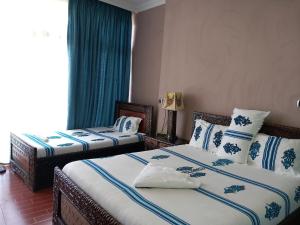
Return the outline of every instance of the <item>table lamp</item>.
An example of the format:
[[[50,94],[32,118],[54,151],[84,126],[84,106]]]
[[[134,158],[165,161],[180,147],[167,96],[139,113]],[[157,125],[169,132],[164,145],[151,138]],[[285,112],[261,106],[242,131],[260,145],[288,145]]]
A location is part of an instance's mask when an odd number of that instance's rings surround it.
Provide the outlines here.
[[[167,131],[167,137],[169,141],[174,142],[176,139],[176,123],[177,111],[182,110],[184,109],[183,100],[183,96],[181,92],[169,92],[165,95],[163,103],[162,108],[168,110],[168,114]]]

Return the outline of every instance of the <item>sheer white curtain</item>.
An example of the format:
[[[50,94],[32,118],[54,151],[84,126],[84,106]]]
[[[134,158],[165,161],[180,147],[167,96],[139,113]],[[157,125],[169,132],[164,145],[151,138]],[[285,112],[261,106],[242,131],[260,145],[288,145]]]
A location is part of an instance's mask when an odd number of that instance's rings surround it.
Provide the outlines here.
[[[68,70],[66,37],[67,31],[67,10],[68,4],[66,0],[16,0],[12,1],[0,0],[0,114],[0,162],[9,162],[9,134],[11,131],[24,132],[42,132],[49,130],[66,129],[67,114]]]

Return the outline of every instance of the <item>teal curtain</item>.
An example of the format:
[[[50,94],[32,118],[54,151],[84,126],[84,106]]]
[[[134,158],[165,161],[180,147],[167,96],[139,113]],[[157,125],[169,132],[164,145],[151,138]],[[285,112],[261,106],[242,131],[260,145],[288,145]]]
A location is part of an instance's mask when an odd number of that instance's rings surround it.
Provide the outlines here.
[[[113,125],[115,104],[115,100],[128,101],[130,73],[131,45],[131,27],[132,25],[131,12],[96,0],[69,0],[68,25],[68,32],[69,74],[69,95],[68,118],[68,129]]]

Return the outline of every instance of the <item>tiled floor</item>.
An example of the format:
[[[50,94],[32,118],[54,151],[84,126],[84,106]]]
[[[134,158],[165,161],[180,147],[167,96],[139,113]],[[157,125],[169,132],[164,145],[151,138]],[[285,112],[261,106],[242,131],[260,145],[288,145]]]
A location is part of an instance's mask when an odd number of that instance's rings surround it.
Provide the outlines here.
[[[38,225],[48,225],[52,224],[52,189],[45,189],[35,193],[31,192],[25,185],[21,179],[8,169],[5,174],[0,174],[0,225],[29,225],[33,224]]]

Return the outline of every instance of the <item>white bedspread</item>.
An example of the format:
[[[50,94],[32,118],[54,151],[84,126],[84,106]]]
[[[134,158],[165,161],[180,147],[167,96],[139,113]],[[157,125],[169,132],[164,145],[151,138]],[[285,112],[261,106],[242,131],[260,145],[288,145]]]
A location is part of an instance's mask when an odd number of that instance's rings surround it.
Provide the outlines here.
[[[145,135],[141,133],[131,134],[125,134],[121,132],[114,131],[112,128],[106,127],[101,127],[97,128],[77,129],[74,130],[58,131],[47,133],[40,134],[24,133],[16,134],[17,136],[30,145],[37,148],[37,158],[50,157],[56,155],[60,155],[70,153],[82,151],[88,151],[103,148],[119,145],[121,145],[138,142],[143,140],[143,135]]]
[[[260,225],[277,224],[297,208],[300,203],[300,179],[286,176],[280,176],[270,171],[239,164],[217,158],[216,156],[189,145],[183,145],[164,149],[127,154],[106,158],[78,161],[67,164],[63,170],[72,180],[121,223],[130,225],[177,224],[216,225]],[[170,189],[148,188],[136,188],[132,185],[134,180],[147,163],[158,161],[166,166],[175,167],[179,171],[186,173],[201,180],[202,186],[197,189]]]

